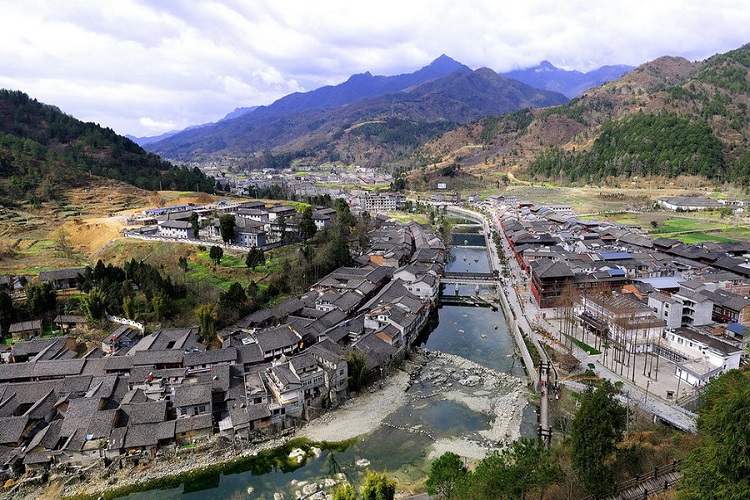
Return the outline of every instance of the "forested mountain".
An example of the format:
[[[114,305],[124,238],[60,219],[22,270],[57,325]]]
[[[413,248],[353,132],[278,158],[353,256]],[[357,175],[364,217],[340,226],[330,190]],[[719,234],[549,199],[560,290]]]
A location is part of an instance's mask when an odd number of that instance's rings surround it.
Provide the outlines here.
[[[183,132],[147,146],[151,150],[170,158],[182,160],[204,160],[225,156],[243,159],[248,167],[287,166],[292,159],[303,158],[310,162],[339,161],[364,165],[382,165],[407,157],[415,146],[457,125],[479,119],[483,116],[503,113],[526,107],[540,107],[560,104],[568,100],[562,94],[539,90],[484,68],[474,71],[446,56],[442,56],[415,73],[388,77],[359,74],[339,85],[287,96],[266,107],[261,107],[233,120],[223,121],[208,127]],[[386,135],[396,141],[382,140]]]
[[[449,132],[420,149],[419,154],[436,162],[453,162],[460,155],[460,164],[467,171],[509,171],[539,179],[551,179],[557,182],[601,183],[610,178],[628,178],[646,176],[672,178],[682,175],[696,175],[720,182],[726,181],[750,186],[750,117],[747,112],[750,101],[750,45],[738,49],[698,62],[672,57],[662,57],[639,67],[616,80],[589,91],[561,106],[539,110],[528,110],[501,116],[489,117]],[[465,149],[466,145],[480,145],[482,148]]]
[[[215,181],[205,176],[200,170],[177,167],[146,151],[132,141],[96,124],[83,122],[63,113],[56,107],[41,103],[20,91],[0,90],[0,199],[5,205],[22,201],[46,201],[64,197],[65,188],[83,186],[92,175],[119,180],[147,190],[168,189],[213,191]]]
[[[577,97],[588,89],[601,86],[605,83],[619,78],[635,67],[624,65],[616,65],[604,66],[585,73],[574,70],[566,70],[556,67],[546,60],[536,66],[503,73],[503,75],[520,81],[536,88],[559,92],[570,98]]]

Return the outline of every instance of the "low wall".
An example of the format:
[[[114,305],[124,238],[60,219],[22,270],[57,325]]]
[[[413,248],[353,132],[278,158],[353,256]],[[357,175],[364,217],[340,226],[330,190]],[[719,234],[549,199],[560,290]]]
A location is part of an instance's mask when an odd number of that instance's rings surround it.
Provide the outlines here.
[[[514,312],[510,308],[504,289],[498,286],[499,290],[498,294],[500,298],[502,308],[516,344],[521,352],[522,360],[526,369],[527,375],[534,384],[536,387],[539,382],[539,375],[531,357],[530,353],[519,328]]]
[[[107,315],[107,320],[113,322],[130,326],[137,329],[143,333],[145,328],[143,324],[137,322],[129,319],[110,315]]]

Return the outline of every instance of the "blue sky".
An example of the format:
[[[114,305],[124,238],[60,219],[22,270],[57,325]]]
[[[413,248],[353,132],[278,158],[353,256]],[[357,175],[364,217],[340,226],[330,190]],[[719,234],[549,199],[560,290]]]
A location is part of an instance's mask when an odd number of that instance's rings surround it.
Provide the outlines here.
[[[499,72],[536,65],[545,59],[560,67],[585,71],[607,64],[637,65],[667,54],[697,60],[750,43],[750,8],[745,0],[694,1],[654,0],[580,0],[511,2],[500,0],[413,0],[366,2],[330,0],[219,1],[197,0],[0,0],[0,87],[21,90],[80,119],[97,122],[122,134],[151,135],[217,120],[237,107],[268,104],[287,94],[340,83],[353,74],[366,71],[387,75],[415,71],[444,53],[473,68],[487,66]]]

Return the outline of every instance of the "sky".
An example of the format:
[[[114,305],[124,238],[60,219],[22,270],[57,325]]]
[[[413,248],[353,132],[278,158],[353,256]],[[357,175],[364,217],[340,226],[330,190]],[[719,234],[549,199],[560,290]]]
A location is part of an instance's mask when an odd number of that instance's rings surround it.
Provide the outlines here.
[[[265,105],[293,92],[304,92],[343,82],[353,74],[369,71],[379,76],[414,72],[444,54],[472,68],[487,67],[499,72],[535,66],[544,59],[561,68],[587,71],[604,65],[621,64],[636,66],[667,54],[697,61],[750,43],[750,7],[745,0],[526,0],[519,2],[508,0],[388,0],[368,1],[346,0],[0,0],[0,88],[20,90],[83,121],[92,121],[126,135],[149,136],[217,120],[238,107]]]

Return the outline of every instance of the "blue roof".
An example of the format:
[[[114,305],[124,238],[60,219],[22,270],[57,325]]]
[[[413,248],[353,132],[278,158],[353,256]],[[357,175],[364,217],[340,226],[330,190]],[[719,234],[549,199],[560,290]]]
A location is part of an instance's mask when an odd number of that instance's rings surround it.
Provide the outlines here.
[[[633,258],[631,254],[627,252],[599,252],[599,255],[605,260],[620,260],[631,259]]]
[[[747,333],[747,327],[737,323],[730,323],[725,326],[725,329],[730,331],[738,335],[743,336]]]
[[[610,276],[625,276],[625,271],[620,269],[610,269],[609,272]]]

